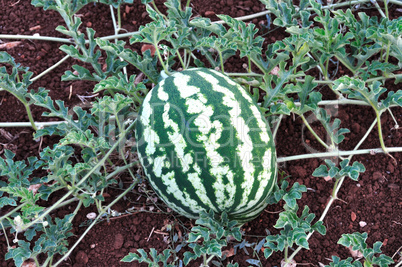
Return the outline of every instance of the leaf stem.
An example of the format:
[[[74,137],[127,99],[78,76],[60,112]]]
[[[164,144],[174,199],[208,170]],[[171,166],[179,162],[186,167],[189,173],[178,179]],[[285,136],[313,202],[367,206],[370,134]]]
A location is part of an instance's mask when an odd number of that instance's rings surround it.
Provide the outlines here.
[[[373,129],[376,124],[377,120],[377,118],[376,118],[371,125],[357,145],[355,146],[354,151],[357,150],[360,146],[366,139],[370,133]],[[350,155],[349,157],[351,157]]]
[[[387,47],[385,59],[385,62],[388,63],[390,51],[391,43],[389,40]]]
[[[53,70],[59,66],[71,56],[67,55],[64,57],[59,61],[41,73],[34,77],[35,78],[30,79],[31,82],[33,82],[37,80]]]
[[[157,42],[153,45],[155,46],[155,51],[157,54],[159,60],[164,70],[167,75],[170,75],[170,73],[167,68],[166,65],[165,65],[161,55],[158,47],[158,43]]]
[[[301,114],[300,117],[302,118],[303,122],[309,130],[321,145],[323,145],[328,151],[330,148],[316,133],[312,128],[308,122],[305,118],[303,114]]]
[[[221,68],[221,72],[224,74],[225,73],[224,70],[224,64],[223,60],[222,53],[218,48],[217,50],[219,55]]]
[[[281,120],[282,122],[283,114],[280,114],[279,117],[278,121],[275,126],[273,133],[273,139],[275,140],[278,130],[280,126]]]
[[[0,223],[2,227],[2,229],[6,240],[8,251],[11,247],[9,243],[8,236],[7,238],[7,233],[1,220],[0,219]]]
[[[316,153],[312,153],[293,156],[285,157],[279,157],[277,160],[278,163],[286,162],[296,160],[314,158],[320,158],[337,157],[342,156],[359,155],[363,154],[380,153],[384,153],[384,149],[383,151],[382,148],[376,148],[372,149],[365,149],[349,151],[345,151],[337,150],[328,152]],[[388,153],[393,152],[402,152],[402,147],[388,147],[387,149]]]
[[[23,102],[24,105],[28,116],[28,118],[33,129],[36,131],[39,129],[37,128],[34,120],[32,114],[29,103]]]
[[[396,4],[402,6],[402,2],[399,0],[388,0],[389,3]]]
[[[387,147],[385,145],[383,138],[381,122],[381,113],[383,113],[376,110],[375,110],[377,122],[377,124],[379,139],[380,143],[383,150],[388,156],[389,154]]]
[[[119,5],[117,9],[118,23],[118,30],[122,29],[121,28],[121,6]]]
[[[385,9],[385,14],[387,19],[388,18],[389,19],[388,4],[388,0],[383,0]]]
[[[374,0],[370,2],[374,4],[374,6],[375,6],[382,17],[387,18],[386,13],[385,15],[381,8],[378,4],[376,0]],[[384,0],[386,1],[388,0]]]

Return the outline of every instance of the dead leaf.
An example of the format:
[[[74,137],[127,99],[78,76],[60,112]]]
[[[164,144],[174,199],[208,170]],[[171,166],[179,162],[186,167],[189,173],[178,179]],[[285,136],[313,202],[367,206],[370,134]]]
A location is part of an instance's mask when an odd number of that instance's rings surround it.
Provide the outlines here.
[[[43,185],[41,184],[33,184],[29,186],[28,190],[32,192],[34,196],[38,191],[38,189]]]
[[[36,267],[36,265],[34,261],[28,260],[24,262],[23,262],[21,266],[22,267]]]
[[[17,46],[22,42],[20,41],[13,41],[15,42],[11,42],[0,44],[0,49],[7,49],[5,50],[11,49]]]
[[[39,25],[29,28],[30,31],[38,30],[41,29],[41,25]]]
[[[226,250],[222,251],[222,254],[228,258],[233,256],[234,254],[234,249],[233,247],[228,250]]]
[[[351,220],[354,222],[356,220],[357,216],[352,210],[351,215]]]
[[[296,261],[292,259],[291,262],[285,262],[285,260],[282,260],[281,263],[281,267],[296,267],[297,265]]]
[[[151,56],[154,56],[156,50],[154,46],[151,44],[145,44],[141,47],[141,51],[143,54],[146,50],[150,50],[151,54]]]
[[[349,250],[352,257],[355,258],[362,258],[363,256],[363,254],[361,252],[357,250],[353,250],[352,247],[348,247]]]
[[[276,66],[271,70],[270,74],[278,76],[279,72],[279,70],[280,70],[278,66]]]

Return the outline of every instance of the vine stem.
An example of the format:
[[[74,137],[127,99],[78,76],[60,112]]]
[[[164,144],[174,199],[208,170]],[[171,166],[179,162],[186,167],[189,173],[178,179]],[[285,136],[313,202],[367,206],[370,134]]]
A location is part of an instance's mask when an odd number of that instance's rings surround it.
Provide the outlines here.
[[[100,168],[105,162],[109,157],[114,150],[120,145],[120,143],[125,137],[126,132],[130,130],[134,127],[135,123],[132,123],[126,130],[121,133],[121,136],[100,161],[76,184],[76,187],[78,187],[88,179],[92,174],[94,172]],[[55,209],[54,207],[57,207],[63,202],[70,196],[73,194],[73,190],[69,191],[62,197],[50,208],[43,213],[37,218],[33,221],[24,226],[23,230],[27,229],[33,225],[34,224],[42,221],[49,213]]]
[[[33,129],[36,131],[39,129],[37,128],[34,120],[32,114],[29,103],[21,102],[24,104],[28,117],[28,118]]]
[[[343,98],[344,99],[334,100],[328,100],[321,101],[317,104],[319,105],[356,105],[369,106],[366,102],[358,100],[355,100]],[[31,126],[30,122],[0,122],[0,128],[19,127],[31,127]],[[54,121],[50,122],[35,122],[36,127],[40,128],[59,124],[63,123],[67,123],[67,121]],[[390,105],[390,109],[392,107],[398,107],[398,106],[394,104],[395,105]],[[300,103],[295,103],[296,107],[300,105]],[[114,115],[109,118],[114,118]],[[76,119],[74,122],[78,122]]]
[[[323,145],[328,151],[330,148],[317,134],[312,128],[308,122],[305,118],[303,114],[300,115],[300,116],[302,119],[304,123],[313,136],[317,139],[317,141]]]
[[[115,35],[118,35],[121,28],[121,23],[120,8],[120,4],[117,10],[118,16],[118,20],[117,24],[116,21],[114,13],[114,9],[112,5],[110,6],[111,16],[112,20],[114,29]],[[127,80],[127,67],[123,67],[123,72],[125,75]],[[117,43],[118,39],[119,38],[115,38],[115,43]],[[120,57],[119,56],[120,61],[122,61],[124,60]]]
[[[370,2],[370,0],[357,0],[355,1],[349,1],[335,4],[325,5],[327,6],[322,6],[322,9],[328,9],[337,8],[341,7],[348,6]],[[250,20],[259,17],[267,15],[273,13],[270,11],[262,11],[264,12],[259,12],[254,14],[240,17],[234,18],[237,20]],[[224,22],[225,21],[222,20],[213,22],[211,23],[224,24]],[[313,8],[307,8],[304,10],[313,10]],[[296,11],[300,10],[298,9],[300,8],[296,7]],[[397,2],[397,0],[393,0],[392,2]],[[400,5],[401,5],[401,3],[397,3]]]
[[[18,35],[0,34],[0,39],[8,39],[29,40],[37,40],[44,41],[59,42],[64,43],[75,44],[75,42],[71,39],[66,38],[62,38],[46,36],[42,36],[24,35]],[[105,40],[120,39],[127,38],[131,37],[131,36],[139,33],[139,31],[134,31],[136,32],[132,32],[117,34],[101,37],[98,39]],[[85,43],[89,43],[88,39],[87,41],[86,39]]]
[[[24,35],[14,35],[4,34],[0,34],[0,39],[10,39],[29,40],[37,40],[46,41],[59,42],[66,43],[75,44],[73,40],[65,38],[52,37],[48,36],[42,36]]]
[[[60,65],[70,57],[71,56],[67,55],[64,57],[59,61],[41,73],[34,77],[35,78],[30,79],[31,82],[33,82],[37,80],[45,75],[51,71],[56,68]]]
[[[273,138],[275,141],[276,136],[282,120],[283,116],[283,114],[280,114],[277,122],[274,129],[273,134]]]
[[[285,157],[281,157],[277,158],[277,162],[279,163],[302,159],[319,158],[338,157],[343,156],[358,155],[376,153],[386,153],[381,149],[383,148],[375,148],[373,149],[365,149],[349,151],[345,151],[337,150],[328,152],[316,153],[305,154],[293,156]],[[389,152],[402,152],[402,147],[388,147],[387,150]]]

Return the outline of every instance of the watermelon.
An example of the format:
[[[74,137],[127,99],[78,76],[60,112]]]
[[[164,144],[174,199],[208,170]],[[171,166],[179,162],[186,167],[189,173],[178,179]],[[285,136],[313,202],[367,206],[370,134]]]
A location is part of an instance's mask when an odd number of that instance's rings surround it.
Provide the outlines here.
[[[162,80],[147,94],[139,111],[135,133],[139,158],[150,184],[160,198],[173,210],[189,218],[198,218],[200,212],[212,210],[217,214],[226,212],[229,218],[243,223],[256,218],[267,205],[266,200],[270,193],[276,180],[276,152],[271,132],[263,115],[246,90],[227,76],[214,70],[203,68],[195,68],[175,73]]]

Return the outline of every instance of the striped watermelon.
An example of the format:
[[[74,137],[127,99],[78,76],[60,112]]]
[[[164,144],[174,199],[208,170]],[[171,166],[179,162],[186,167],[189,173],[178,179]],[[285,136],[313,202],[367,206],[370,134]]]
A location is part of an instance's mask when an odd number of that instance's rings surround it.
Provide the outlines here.
[[[227,212],[230,219],[243,223],[256,217],[266,206],[266,200],[276,180],[276,153],[271,132],[258,107],[243,88],[228,77],[219,72],[210,69],[198,68],[175,73],[163,80],[148,93],[140,109],[136,129],[137,149],[141,163],[152,187],[161,199],[175,211],[190,218],[197,218],[200,211],[213,209],[215,213]]]

